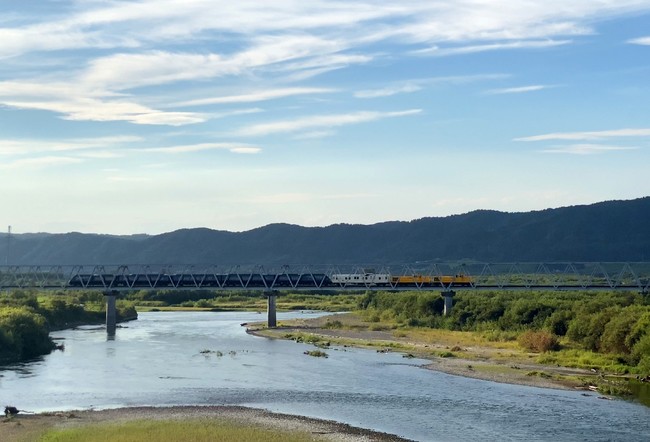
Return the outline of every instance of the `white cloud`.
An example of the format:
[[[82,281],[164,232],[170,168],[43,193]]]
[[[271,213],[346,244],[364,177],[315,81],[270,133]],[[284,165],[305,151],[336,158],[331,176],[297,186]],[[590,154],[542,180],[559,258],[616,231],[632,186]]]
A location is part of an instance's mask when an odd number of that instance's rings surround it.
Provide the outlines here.
[[[335,135],[336,132],[332,130],[322,130],[318,131],[313,131],[297,134],[292,137],[293,139],[300,140],[314,139],[323,138],[329,137]]]
[[[628,40],[627,42],[631,44],[644,45],[650,45],[650,36],[646,37],[644,37]]]
[[[369,111],[335,115],[328,115],[312,116],[300,118],[253,125],[239,129],[236,134],[243,136],[259,136],[277,133],[282,133],[293,132],[301,130],[319,128],[323,127],[328,128],[352,124],[364,123],[381,119],[414,115],[420,113],[422,109],[413,109],[409,110],[394,112],[373,112]]]
[[[165,147],[146,148],[142,151],[176,154],[197,152],[210,150],[223,149],[228,150],[233,153],[242,153],[246,154],[257,153],[261,151],[261,148],[256,146],[239,143],[199,143],[201,144],[183,145]]]
[[[575,132],[559,133],[555,133],[517,138],[513,141],[536,141],[559,140],[596,140],[605,138],[628,137],[645,137],[650,136],[650,128],[644,128],[634,129],[629,128],[625,129],[598,131]]]
[[[489,95],[508,94],[515,94],[524,93],[542,90],[557,87],[550,85],[532,85],[528,86],[524,86],[507,88],[496,89],[492,89],[484,92]]]
[[[505,42],[485,44],[454,47],[446,47],[442,48],[435,46],[428,48],[412,51],[413,55],[446,56],[477,53],[481,52],[501,50],[526,49],[533,49],[546,48],[564,45],[571,43],[570,40],[535,40],[531,41],[523,41]]]
[[[242,154],[255,154],[259,153],[262,149],[257,147],[246,147],[242,146],[240,147],[234,147],[229,150],[233,153]]]
[[[164,125],[179,126],[204,122],[208,118],[200,114],[188,112],[167,112],[154,109],[133,102],[113,100],[103,100],[78,96],[54,98],[47,101],[33,100],[14,100],[0,99],[0,104],[17,109],[38,110],[46,110],[61,114],[63,119],[75,121],[96,121],[100,122],[115,121],[127,121],[135,124],[152,125]]]
[[[209,116],[210,119],[218,119],[232,117],[242,115],[254,114],[264,112],[264,109],[260,108],[249,108],[247,109],[240,109],[231,111],[214,113],[214,112],[210,113]]]
[[[364,90],[355,92],[354,96],[358,98],[377,98],[390,96],[403,93],[410,93],[417,92],[426,87],[446,84],[453,85],[461,85],[476,82],[498,80],[509,78],[509,74],[477,74],[473,75],[444,76],[425,78],[411,79],[401,83],[391,84],[381,88]]]
[[[197,99],[176,103],[175,106],[181,107],[206,105],[213,104],[232,104],[258,102],[282,98],[299,95],[329,93],[335,92],[336,89],[324,88],[294,87],[292,88],[286,88],[262,90],[245,94],[234,95]]]
[[[541,150],[539,152],[546,153],[585,155],[589,155],[615,151],[620,151],[635,150],[639,147],[612,146],[608,145],[586,144],[575,144],[571,145]]]
[[[374,98],[385,97],[403,93],[409,93],[416,92],[422,89],[421,86],[414,84],[405,84],[405,85],[382,88],[383,89],[366,90],[355,92],[354,96],[358,98]]]

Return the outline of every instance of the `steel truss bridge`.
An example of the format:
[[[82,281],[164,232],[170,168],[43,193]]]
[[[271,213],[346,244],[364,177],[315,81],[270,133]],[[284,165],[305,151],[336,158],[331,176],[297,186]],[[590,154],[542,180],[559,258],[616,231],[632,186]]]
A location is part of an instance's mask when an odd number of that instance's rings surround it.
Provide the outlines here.
[[[61,290],[86,289],[105,291],[144,290],[260,290],[266,291],[291,290],[448,290],[454,289],[483,290],[543,289],[550,290],[630,290],[647,294],[650,289],[650,262],[538,262],[516,263],[460,263],[456,262],[382,266],[373,265],[359,266],[284,266],[276,268],[266,268],[262,266],[168,265],[30,265],[0,266],[0,290],[23,289]],[[409,283],[392,277],[378,284],[372,275],[417,276],[409,279]],[[341,275],[351,276],[347,281],[341,281]]]

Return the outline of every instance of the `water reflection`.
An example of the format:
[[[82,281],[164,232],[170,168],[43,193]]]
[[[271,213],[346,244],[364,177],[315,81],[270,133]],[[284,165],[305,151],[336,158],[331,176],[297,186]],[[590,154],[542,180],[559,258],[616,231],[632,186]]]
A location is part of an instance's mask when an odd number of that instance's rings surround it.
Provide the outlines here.
[[[650,382],[640,382],[633,379],[630,383],[631,388],[634,395],[640,402],[649,407],[650,407]]]

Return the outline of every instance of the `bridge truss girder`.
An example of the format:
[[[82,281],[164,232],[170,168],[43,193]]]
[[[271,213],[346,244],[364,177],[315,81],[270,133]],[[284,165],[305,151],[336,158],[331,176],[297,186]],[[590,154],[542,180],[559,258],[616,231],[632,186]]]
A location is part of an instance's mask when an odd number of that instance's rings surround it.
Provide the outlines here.
[[[158,289],[259,290],[347,290],[380,289],[384,290],[481,289],[503,290],[510,289],[582,290],[600,289],[619,290],[636,290],[647,294],[650,288],[650,263],[616,262],[532,262],[526,263],[438,263],[425,265],[361,266],[284,266],[268,269],[263,266],[130,265],[0,266],[0,290],[15,289],[65,290],[70,289],[115,290]],[[332,283],[331,279],[334,274],[388,274],[394,276],[421,276],[425,278],[412,278],[413,283],[407,287],[390,278],[380,286],[372,282],[372,277],[359,283],[345,282]],[[454,276],[466,276],[462,285],[454,282]],[[428,278],[437,283],[423,283]]]

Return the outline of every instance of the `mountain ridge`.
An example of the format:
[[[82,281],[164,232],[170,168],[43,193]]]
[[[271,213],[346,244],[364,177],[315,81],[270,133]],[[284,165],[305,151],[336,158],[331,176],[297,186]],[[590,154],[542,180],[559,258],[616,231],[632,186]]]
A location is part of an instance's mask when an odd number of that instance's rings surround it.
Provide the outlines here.
[[[140,234],[132,235],[89,234],[76,232],[52,234],[44,233],[11,234],[7,257],[7,233],[0,236],[0,264],[30,265],[113,264],[201,264],[228,265],[339,264],[370,263],[387,264],[442,260],[471,260],[497,262],[528,261],[650,261],[650,196],[631,200],[615,200],[586,205],[579,205],[525,212],[506,212],[484,209],[443,217],[427,217],[406,221],[386,221],[369,225],[340,223],[322,227],[307,227],[286,223],[275,223],[241,232],[234,232],[204,228],[186,228],[155,235]]]

